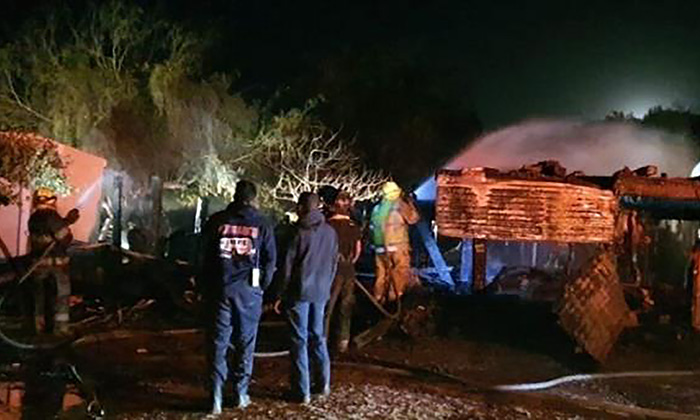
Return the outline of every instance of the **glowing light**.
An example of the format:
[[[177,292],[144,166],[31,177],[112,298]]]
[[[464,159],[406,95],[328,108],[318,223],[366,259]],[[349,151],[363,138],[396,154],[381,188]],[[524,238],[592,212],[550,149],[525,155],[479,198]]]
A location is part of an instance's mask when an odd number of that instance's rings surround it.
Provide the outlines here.
[[[627,112],[631,113],[634,117],[640,119],[644,117],[650,109],[656,106],[660,106],[659,101],[647,99],[638,99],[632,101],[622,108]]]
[[[692,170],[690,176],[690,177],[694,178],[695,177],[699,177],[700,175],[700,162],[698,162]]]

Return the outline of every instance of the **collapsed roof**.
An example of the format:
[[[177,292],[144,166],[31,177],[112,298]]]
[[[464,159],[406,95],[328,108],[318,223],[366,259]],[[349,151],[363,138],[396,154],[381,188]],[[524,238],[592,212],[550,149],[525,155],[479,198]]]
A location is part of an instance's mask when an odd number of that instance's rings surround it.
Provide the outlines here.
[[[555,161],[546,161],[514,171],[504,172],[488,168],[467,168],[460,170],[441,170],[437,175],[438,191],[436,205],[436,215],[439,232],[448,237],[494,240],[547,241],[570,243],[610,243],[614,240],[615,217],[620,209],[628,208],[646,211],[656,218],[700,220],[700,178],[671,178],[656,175],[656,167],[649,166],[633,171],[626,168],[610,176],[596,177],[586,176],[581,173],[569,173]]]

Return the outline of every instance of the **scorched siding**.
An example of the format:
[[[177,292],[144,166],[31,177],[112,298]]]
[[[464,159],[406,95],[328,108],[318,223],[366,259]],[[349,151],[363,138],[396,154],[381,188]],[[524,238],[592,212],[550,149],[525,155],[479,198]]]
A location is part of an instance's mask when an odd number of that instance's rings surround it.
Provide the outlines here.
[[[611,242],[613,238],[615,213],[617,202],[612,192],[591,186],[579,185],[561,180],[517,179],[491,173],[481,168],[460,171],[441,171],[438,175],[438,192],[436,205],[437,219],[440,234],[451,237],[497,240],[549,241],[572,243]]]

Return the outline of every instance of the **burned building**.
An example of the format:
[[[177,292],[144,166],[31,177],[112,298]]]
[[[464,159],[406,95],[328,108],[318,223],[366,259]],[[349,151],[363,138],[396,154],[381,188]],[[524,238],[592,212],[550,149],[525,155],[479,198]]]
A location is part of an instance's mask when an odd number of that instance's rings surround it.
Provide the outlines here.
[[[626,304],[625,295],[651,299],[647,293],[658,279],[651,261],[655,243],[659,238],[653,233],[660,219],[697,220],[700,180],[657,176],[654,167],[646,167],[636,171],[625,169],[611,176],[592,177],[577,173],[568,174],[557,162],[543,162],[508,172],[485,168],[440,171],[437,178],[436,222],[441,235],[462,240],[470,245],[472,253],[463,253],[463,267],[471,267],[471,288],[476,292],[487,286],[487,270],[490,247],[505,243],[551,244],[569,249],[563,278],[556,292],[555,308],[562,326],[595,359],[604,360],[624,327],[636,323],[635,313]],[[589,253],[574,252],[582,247]],[[682,279],[676,279],[676,284],[682,284]],[[686,256],[679,250],[681,260]]]

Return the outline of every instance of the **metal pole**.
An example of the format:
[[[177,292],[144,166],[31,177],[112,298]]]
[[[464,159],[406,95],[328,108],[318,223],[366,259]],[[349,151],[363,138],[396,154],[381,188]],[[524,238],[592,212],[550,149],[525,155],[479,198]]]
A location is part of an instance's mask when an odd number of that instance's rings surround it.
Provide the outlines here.
[[[208,216],[209,199],[206,197],[198,197],[197,201],[193,233],[197,234],[201,232],[203,226]]]
[[[150,180],[151,183],[152,215],[151,214],[154,239],[154,251],[156,255],[161,255],[161,230],[162,196],[162,182],[160,178],[154,175]]]
[[[473,250],[472,241],[468,239],[463,239],[461,243],[461,260],[460,281],[464,283],[467,287],[470,285],[472,278],[471,279],[473,260]]]
[[[20,251],[21,245],[22,227],[23,219],[22,221],[23,210],[24,192],[24,188],[20,186],[19,197],[18,201],[17,203],[18,211],[17,230],[15,256],[22,254],[21,249]]]
[[[473,241],[472,285],[472,291],[477,292],[483,289],[486,285],[487,252],[487,243],[485,239],[479,239],[475,238]]]
[[[121,175],[117,175],[114,180],[114,216],[112,234],[112,239],[113,243],[116,247],[121,248],[122,224],[122,212],[123,190],[123,179]]]

